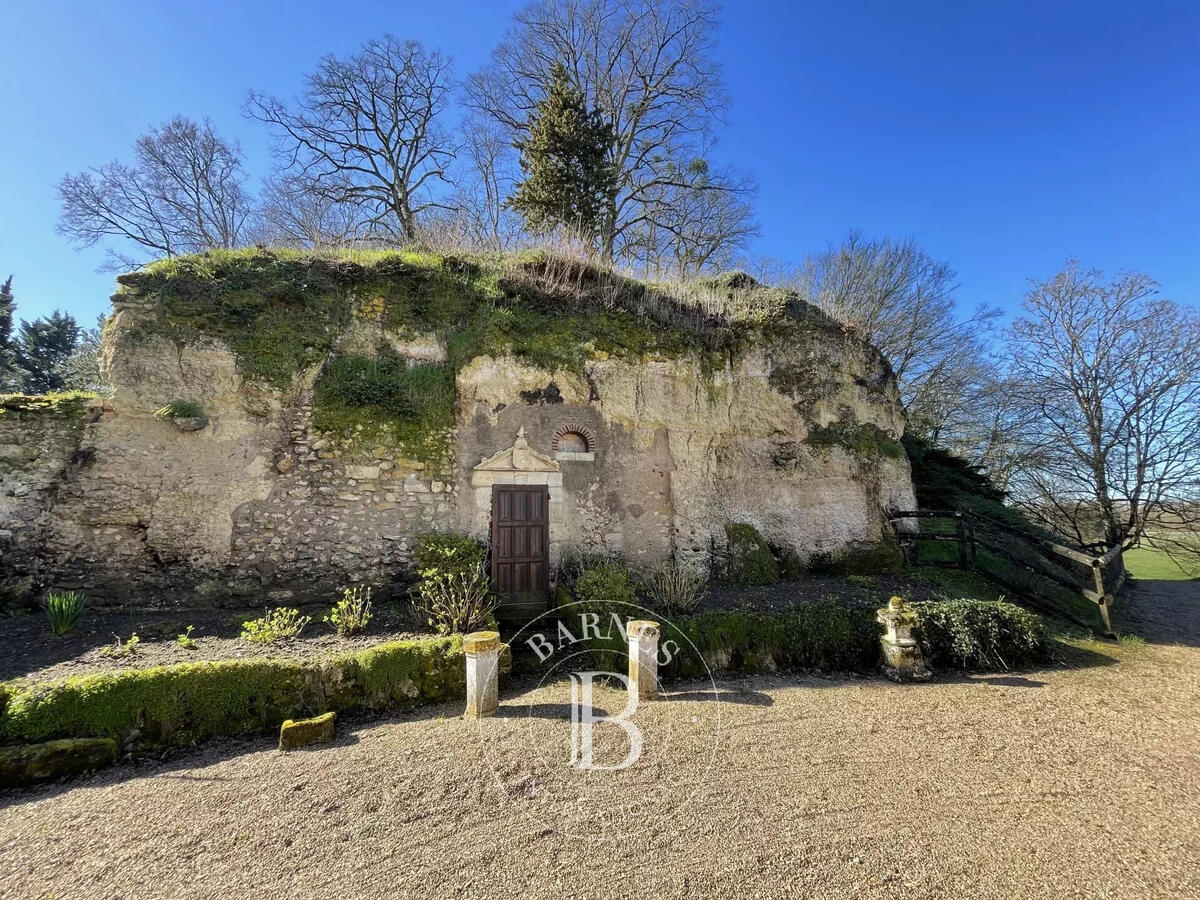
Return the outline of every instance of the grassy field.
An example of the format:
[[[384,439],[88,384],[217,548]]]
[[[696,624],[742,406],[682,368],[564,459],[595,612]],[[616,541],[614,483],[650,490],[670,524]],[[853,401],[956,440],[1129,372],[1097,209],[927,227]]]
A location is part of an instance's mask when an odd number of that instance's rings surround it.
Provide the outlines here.
[[[1126,552],[1124,556],[1127,569],[1133,577],[1148,580],[1193,580],[1196,576],[1196,572],[1179,566],[1163,550],[1150,546],[1143,546]]]

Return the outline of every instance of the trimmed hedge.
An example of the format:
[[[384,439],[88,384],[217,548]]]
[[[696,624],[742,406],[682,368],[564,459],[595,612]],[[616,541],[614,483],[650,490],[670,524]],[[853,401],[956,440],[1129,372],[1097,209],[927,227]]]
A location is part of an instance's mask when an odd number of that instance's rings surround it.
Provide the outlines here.
[[[660,667],[660,677],[668,680],[697,678],[712,673],[754,674],[784,669],[814,669],[823,671],[869,673],[877,671],[881,662],[880,637],[883,630],[873,608],[846,606],[828,599],[779,612],[709,611],[663,623],[660,651],[672,640],[678,648],[669,663]],[[939,669],[998,670],[1043,663],[1051,659],[1042,618],[1013,604],[964,599],[921,603],[916,607],[921,618],[917,633],[928,663]],[[614,628],[608,640],[589,638],[588,645],[596,668],[603,671],[625,671],[626,645]]]
[[[973,670],[1006,670],[1012,667],[1048,662],[1050,655],[1044,623],[1040,616],[1015,605],[1001,601],[990,602],[966,599],[957,599],[916,604],[919,620],[915,633],[929,664],[935,668],[955,668]]]
[[[874,671],[879,663],[879,638],[881,631],[873,610],[845,606],[832,601],[823,601],[799,607],[786,613],[761,613],[712,611],[681,619],[666,626],[660,646],[672,638],[682,649],[663,670],[664,677],[691,678],[706,674],[691,646],[698,649],[708,668],[714,672],[754,673],[786,668],[852,672]]]
[[[176,747],[213,738],[276,730],[283,721],[334,711],[372,711],[405,707],[457,697],[466,689],[461,636],[389,642],[359,652],[306,661],[259,659],[200,662],[69,678],[60,682],[8,685],[9,701],[0,723],[0,739],[9,742],[32,742],[71,737],[105,737],[117,739],[125,748]]]

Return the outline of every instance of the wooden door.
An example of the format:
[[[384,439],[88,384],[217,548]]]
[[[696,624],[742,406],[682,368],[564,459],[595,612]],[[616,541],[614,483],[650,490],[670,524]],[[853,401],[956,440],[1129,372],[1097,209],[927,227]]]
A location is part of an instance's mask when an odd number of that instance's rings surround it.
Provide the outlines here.
[[[548,516],[549,491],[546,485],[494,485],[492,500],[492,526],[491,569],[493,591],[505,602],[545,602],[549,597]]]

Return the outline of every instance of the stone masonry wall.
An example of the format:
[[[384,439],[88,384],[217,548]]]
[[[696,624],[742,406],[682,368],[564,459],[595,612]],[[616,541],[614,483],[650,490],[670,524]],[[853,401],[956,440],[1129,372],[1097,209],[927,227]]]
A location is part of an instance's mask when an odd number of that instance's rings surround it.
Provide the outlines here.
[[[458,371],[452,471],[438,475],[389,446],[331,439],[313,429],[312,389],[321,366],[298,374],[290,391],[276,391],[242,379],[235,355],[220,342],[200,339],[180,344],[139,326],[146,300],[118,296],[115,319],[107,326],[101,364],[114,388],[112,400],[73,403],[40,410],[4,410],[0,423],[0,590],[34,596],[49,587],[84,589],[96,604],[257,606],[287,600],[332,599],[341,587],[358,580],[402,588],[416,533],[450,529],[486,535],[491,483],[550,483],[552,563],[568,552],[620,553],[643,565],[668,557],[706,562],[722,549],[726,522],[753,523],[773,545],[807,556],[885,537],[887,509],[914,506],[908,463],[895,442],[904,428],[893,378],[878,354],[850,337],[819,329],[784,346],[753,347],[720,367],[688,356],[635,362],[596,357],[580,371],[543,371],[508,357],[478,357]],[[488,471],[481,482],[475,468],[515,445],[519,433],[541,473]],[[197,431],[183,431],[154,412],[177,397],[200,401],[209,422]],[[892,452],[873,453],[813,436],[860,432],[882,436]],[[554,456],[555,439],[565,431],[588,435],[589,453]],[[434,339],[415,345],[414,360],[445,355]]]

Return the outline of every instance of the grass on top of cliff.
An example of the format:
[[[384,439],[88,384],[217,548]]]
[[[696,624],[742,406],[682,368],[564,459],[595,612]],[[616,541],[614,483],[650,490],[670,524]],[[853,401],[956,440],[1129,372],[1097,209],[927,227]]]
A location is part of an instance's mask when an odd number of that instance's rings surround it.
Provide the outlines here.
[[[170,258],[118,277],[120,288],[116,300],[150,299],[156,318],[140,327],[168,336],[180,344],[210,336],[224,341],[237,353],[243,373],[285,388],[296,373],[323,362],[351,321],[364,318],[400,335],[435,332],[447,345],[456,368],[479,355],[511,354],[541,368],[579,370],[590,357],[617,356],[634,359],[675,357],[690,352],[725,357],[760,337],[764,326],[839,329],[837,325],[789,291],[765,287],[740,272],[675,285],[640,282],[593,263],[542,252],[457,256],[402,250],[314,253],[309,251],[244,249]]]

